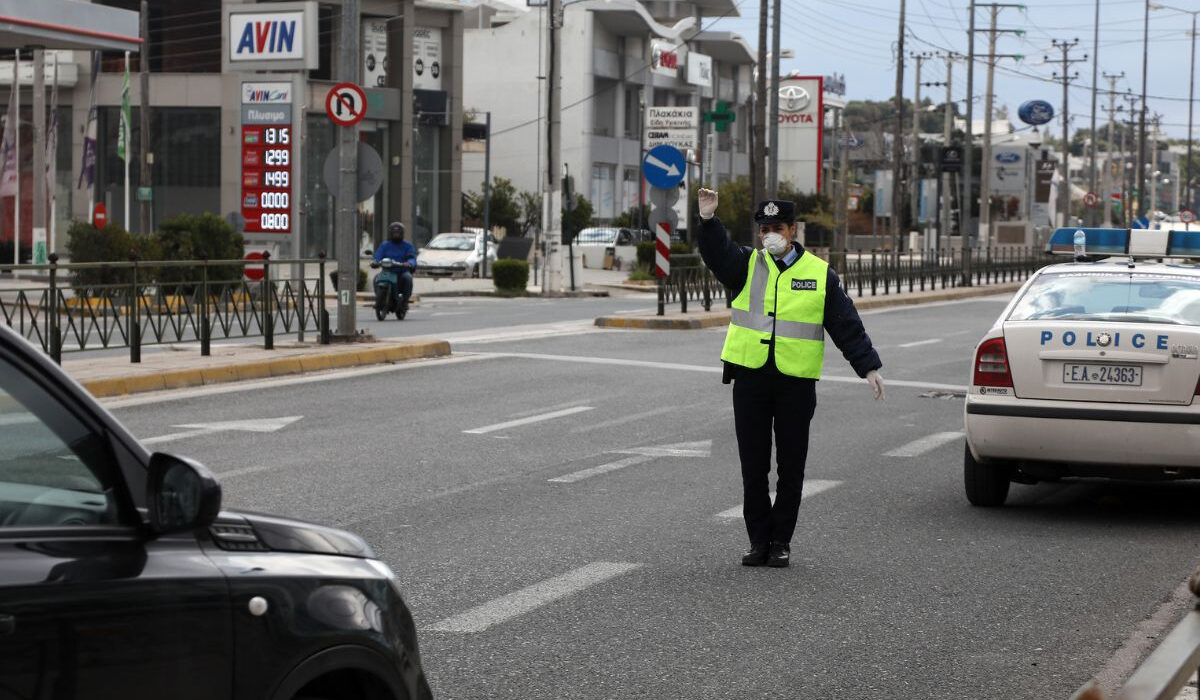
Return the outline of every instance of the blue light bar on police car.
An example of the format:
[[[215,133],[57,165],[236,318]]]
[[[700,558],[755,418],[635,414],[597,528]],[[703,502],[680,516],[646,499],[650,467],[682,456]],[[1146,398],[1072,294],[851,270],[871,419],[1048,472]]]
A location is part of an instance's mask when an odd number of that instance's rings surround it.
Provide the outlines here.
[[[1082,232],[1084,237],[1084,254],[1091,256],[1099,255],[1141,257],[1200,257],[1200,231],[1177,231],[1173,230],[1084,228],[1070,227],[1056,229],[1047,243],[1047,253],[1074,255],[1076,232]]]

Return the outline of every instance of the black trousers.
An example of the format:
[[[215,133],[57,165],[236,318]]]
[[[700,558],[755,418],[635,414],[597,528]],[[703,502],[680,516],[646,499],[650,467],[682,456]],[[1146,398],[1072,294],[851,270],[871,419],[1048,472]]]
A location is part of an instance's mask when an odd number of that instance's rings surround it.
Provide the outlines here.
[[[790,542],[795,529],[801,497],[808,446],[810,422],[816,407],[815,380],[794,377],[780,373],[771,361],[762,369],[737,368],[733,389],[733,401],[744,494],[744,519],[751,543]],[[774,434],[777,468],[776,498],[772,506],[769,494],[769,478],[771,467],[772,430]]]

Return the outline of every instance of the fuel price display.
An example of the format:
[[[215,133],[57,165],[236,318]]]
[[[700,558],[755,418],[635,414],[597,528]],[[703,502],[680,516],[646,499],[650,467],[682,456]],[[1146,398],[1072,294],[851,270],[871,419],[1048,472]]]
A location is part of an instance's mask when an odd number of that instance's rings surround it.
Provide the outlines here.
[[[245,219],[245,233],[276,233],[285,234],[291,232],[292,162],[292,130],[290,126],[276,126],[246,125],[242,128],[242,212]]]

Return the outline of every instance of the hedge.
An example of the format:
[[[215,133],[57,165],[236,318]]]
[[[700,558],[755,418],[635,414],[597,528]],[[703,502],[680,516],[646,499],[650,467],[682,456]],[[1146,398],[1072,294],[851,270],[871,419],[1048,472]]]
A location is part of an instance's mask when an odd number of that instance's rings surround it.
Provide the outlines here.
[[[499,292],[512,295],[524,295],[529,279],[529,265],[527,261],[516,259],[499,259],[492,263],[492,273],[495,286]]]

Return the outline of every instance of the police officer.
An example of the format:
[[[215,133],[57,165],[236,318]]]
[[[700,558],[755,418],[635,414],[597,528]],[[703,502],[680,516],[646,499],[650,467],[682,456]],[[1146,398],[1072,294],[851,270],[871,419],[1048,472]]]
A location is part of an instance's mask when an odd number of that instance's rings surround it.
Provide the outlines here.
[[[884,394],[880,360],[854,306],[831,266],[796,243],[795,204],[785,200],[761,201],[754,214],[762,250],[735,244],[715,213],[719,193],[701,187],[698,196],[700,218],[699,247],[703,260],[720,282],[738,293],[732,302],[731,319],[721,357],[725,364],[725,383],[733,382],[735,421],[744,490],[744,516],[751,547],[741,559],[746,566],[788,567],[791,541],[798,517],[809,438],[809,426],[816,404],[815,385],[821,374],[826,333],[858,374],[867,380],[877,400]],[[768,491],[773,430],[777,465],[776,499],[773,505]]]

